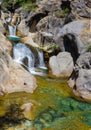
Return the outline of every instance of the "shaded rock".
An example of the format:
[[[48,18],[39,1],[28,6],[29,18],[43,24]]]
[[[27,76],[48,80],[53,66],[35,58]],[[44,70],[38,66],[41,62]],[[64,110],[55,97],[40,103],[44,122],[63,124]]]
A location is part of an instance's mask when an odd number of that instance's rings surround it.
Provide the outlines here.
[[[0,48],[0,76],[1,74],[0,79],[0,95],[3,95],[8,93],[19,92],[23,91],[33,93],[33,92],[37,86],[36,83],[36,79],[28,72],[20,65],[14,62],[9,55],[5,52],[3,52]]]
[[[59,0],[54,0],[46,1],[48,0],[43,0],[41,1],[37,1],[37,5],[38,7],[42,7],[43,10],[50,12],[52,12],[58,9],[60,9],[61,1]]]
[[[56,44],[55,40],[54,39],[54,38],[56,35],[58,31],[58,28],[60,28],[62,23],[61,24],[61,20],[60,19],[55,17],[56,16],[46,16],[46,17],[40,20],[36,26],[37,31],[39,32],[39,36],[38,43],[42,46],[43,46],[45,51],[50,52],[48,53],[55,51],[53,50],[58,49],[54,47],[57,45],[59,44]]]
[[[29,13],[27,18],[26,19],[26,23],[29,27],[31,32],[35,32],[36,30],[36,26],[37,24],[40,20],[48,15],[49,14],[45,11],[39,9],[34,12],[31,12]]]
[[[52,56],[49,60],[49,66],[51,70],[52,75],[56,76],[57,77],[69,77],[71,74],[73,70],[74,66],[73,60],[70,54],[71,53],[65,52],[61,52],[56,56]]]
[[[17,28],[17,29],[21,35],[26,36],[28,35],[29,31],[29,27],[26,25],[25,20],[26,19],[22,19],[20,23]]]
[[[15,13],[12,18],[11,23],[12,26],[19,24],[18,23],[19,14]]]
[[[91,69],[89,70],[84,69],[80,69],[79,72],[78,77],[76,81],[76,91],[74,91],[76,95],[81,97],[85,99],[91,99]]]
[[[76,68],[77,70],[82,69],[91,69],[91,53],[90,52],[86,52],[88,53],[85,53],[81,55],[80,56],[77,60],[76,64]]]
[[[73,1],[71,0],[71,5],[72,11],[76,16],[76,17],[80,18],[78,17],[90,18],[90,9],[87,7],[90,7],[90,2],[91,4],[90,0],[89,1],[81,0],[75,0]]]

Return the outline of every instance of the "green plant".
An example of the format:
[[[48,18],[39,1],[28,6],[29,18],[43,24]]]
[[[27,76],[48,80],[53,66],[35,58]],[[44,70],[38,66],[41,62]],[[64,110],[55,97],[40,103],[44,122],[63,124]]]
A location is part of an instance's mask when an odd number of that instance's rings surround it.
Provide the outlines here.
[[[87,48],[87,52],[91,52],[91,46],[90,44]]]
[[[64,15],[68,13],[69,13],[69,8],[66,8],[62,10],[62,14]]]
[[[57,16],[61,14],[60,10],[57,10],[53,13]]]

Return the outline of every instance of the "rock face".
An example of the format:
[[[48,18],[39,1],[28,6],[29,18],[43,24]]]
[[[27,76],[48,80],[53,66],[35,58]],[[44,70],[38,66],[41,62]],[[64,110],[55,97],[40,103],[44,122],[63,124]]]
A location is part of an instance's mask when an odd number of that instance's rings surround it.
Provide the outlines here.
[[[0,48],[0,95],[3,95],[9,93],[17,92],[21,92],[23,91],[33,93],[33,92],[37,86],[36,83],[36,79],[28,72],[20,65],[14,62],[9,55],[5,52],[3,52]]]
[[[0,34],[0,48],[1,48],[5,51],[9,53],[7,54],[11,54],[12,50],[12,44],[1,32]]]
[[[88,1],[82,0],[73,0],[75,1],[71,0],[71,8],[73,13],[78,15],[77,16],[79,19],[79,17],[90,18],[90,13],[91,5],[91,1],[89,0]]]
[[[74,73],[70,79],[68,83],[71,88],[72,88],[75,95],[81,97],[85,99],[91,99],[91,54],[90,52],[86,52],[88,53],[83,54],[78,58],[75,66],[75,69]]]
[[[52,56],[49,61],[49,64],[52,74],[53,75],[57,77],[63,77],[61,78],[68,77],[71,75],[71,74],[73,70],[74,65],[73,60],[70,54],[71,53],[65,52],[61,52],[56,56]]]
[[[4,34],[5,33],[5,29],[1,20],[0,21],[0,32]]]
[[[56,35],[55,40],[58,44],[59,42],[60,48],[62,43],[63,45],[63,43],[59,41],[63,41],[59,39],[64,38],[65,41],[65,36],[66,36],[70,34],[74,36],[74,42],[76,43],[78,51],[80,54],[83,50],[84,49],[84,45],[85,45],[89,43],[90,35],[90,27],[89,22],[91,21],[87,20],[79,20],[72,22],[68,24],[67,24],[60,29],[59,30],[58,34]]]
[[[21,19],[20,25],[19,23],[17,30],[18,28],[19,33],[24,36],[27,36],[29,32],[29,30],[28,25],[27,27],[24,19],[22,21]]]
[[[26,44],[29,44],[27,45],[37,48],[40,46],[36,43],[35,43],[32,37],[34,36],[32,35],[34,34],[30,33],[26,36],[28,37],[21,38],[23,39],[21,41]],[[36,36],[35,37],[36,39]]]

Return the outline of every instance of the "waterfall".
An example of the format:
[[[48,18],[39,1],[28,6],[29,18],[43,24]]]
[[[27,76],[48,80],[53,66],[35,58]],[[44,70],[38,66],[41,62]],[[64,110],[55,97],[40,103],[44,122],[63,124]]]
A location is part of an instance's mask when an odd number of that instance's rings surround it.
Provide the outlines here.
[[[34,54],[32,52],[25,44],[21,43],[15,43],[13,49],[13,56],[15,61],[22,64],[23,65],[28,68],[34,68],[35,60]],[[25,63],[26,62],[28,63]]]
[[[16,26],[14,26],[8,25],[9,33],[10,36],[13,36],[11,35],[16,36]]]
[[[35,57],[33,53],[29,47],[28,49],[28,46],[22,43],[14,43],[13,52],[13,57],[15,61],[23,65],[27,70],[33,74],[42,76],[47,74],[44,74],[45,70],[47,70],[47,68],[45,66],[43,56],[43,52],[42,51],[37,49],[38,52],[39,62],[36,68],[35,65]],[[40,67],[41,69],[42,70],[39,69]]]
[[[34,49],[36,50],[38,55],[37,58],[38,56],[38,61],[40,62],[36,63],[35,62],[35,56],[30,48],[28,48],[28,46],[26,44],[18,42],[13,43],[14,46],[13,47],[13,57],[15,61],[23,65],[27,70],[33,74],[42,76],[47,74],[45,73],[47,69],[45,66],[43,54],[44,53],[40,50],[38,49]],[[16,25],[12,25],[14,26],[8,24],[9,32],[9,36],[10,34],[9,39],[11,36],[13,40],[12,40],[13,42],[15,38],[19,38],[16,36],[16,30],[18,23],[19,25],[20,19],[18,18],[16,22]],[[10,23],[11,19],[9,18],[7,18],[7,23]]]
[[[44,59],[43,52],[43,51],[37,48],[36,48],[38,55],[39,63],[38,67],[41,68],[45,67]]]

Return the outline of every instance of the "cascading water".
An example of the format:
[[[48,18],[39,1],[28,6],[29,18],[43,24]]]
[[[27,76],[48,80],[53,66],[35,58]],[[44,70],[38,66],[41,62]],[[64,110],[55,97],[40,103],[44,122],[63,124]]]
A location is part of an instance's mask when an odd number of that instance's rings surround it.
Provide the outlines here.
[[[8,25],[9,33],[10,36],[16,36],[16,26],[14,26]]]
[[[41,68],[46,69],[44,61],[43,51],[37,48],[36,48],[38,55],[39,63],[38,67]]]
[[[28,49],[28,46],[23,43],[17,42],[16,42],[12,44],[14,45],[13,48],[13,57],[15,61],[23,65],[27,70],[33,74],[42,76],[45,75],[43,71],[43,70],[47,70],[47,68],[45,66],[43,54],[43,52],[37,48],[38,49],[34,49],[37,51],[38,57],[37,55],[39,63],[38,62],[35,68],[35,57],[33,53],[29,47]],[[10,37],[14,37],[13,38],[17,37],[16,34],[16,30],[18,22],[19,24],[19,19],[17,19],[16,24],[17,25],[11,26],[13,25],[8,25],[9,31],[9,33]],[[7,21],[8,22],[9,22],[12,20],[8,18]]]
[[[32,52],[25,44],[21,43],[14,43],[13,52],[13,56],[15,61],[22,64],[26,67],[29,68],[33,68],[35,63],[35,58],[33,53]],[[27,61],[27,65],[23,62],[26,61]]]
[[[32,50],[28,48],[28,46],[22,43],[14,43],[13,50],[13,57],[15,61],[23,65],[27,70],[33,74],[42,76],[45,74],[43,72],[39,71],[39,68],[43,69],[47,69],[45,66],[44,60],[43,57],[43,52],[41,52],[41,51],[37,49],[37,50],[39,53],[38,54],[39,62],[36,68],[35,65],[35,57],[32,51],[30,51]]]

